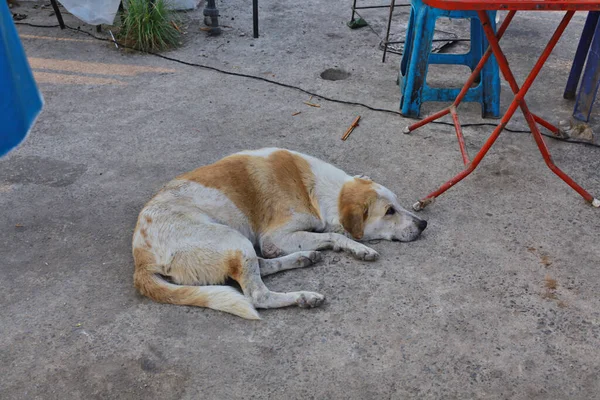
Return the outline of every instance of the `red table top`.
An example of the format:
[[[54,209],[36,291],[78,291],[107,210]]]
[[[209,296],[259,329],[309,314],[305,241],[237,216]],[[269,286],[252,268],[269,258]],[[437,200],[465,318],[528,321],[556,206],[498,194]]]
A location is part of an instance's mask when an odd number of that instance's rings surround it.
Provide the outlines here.
[[[423,0],[424,3],[435,8],[450,10],[529,10],[533,11],[556,10],[600,10],[600,0]]]

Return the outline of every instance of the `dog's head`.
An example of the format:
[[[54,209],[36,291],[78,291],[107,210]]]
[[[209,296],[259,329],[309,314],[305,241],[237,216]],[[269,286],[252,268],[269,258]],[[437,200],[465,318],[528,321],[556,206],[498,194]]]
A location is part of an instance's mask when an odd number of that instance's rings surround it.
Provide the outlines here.
[[[415,240],[427,226],[427,222],[417,217],[400,206],[395,194],[383,186],[373,182],[368,177],[360,176],[346,183],[341,190],[338,205],[340,222],[345,230],[358,240],[368,240],[381,239],[406,242]]]

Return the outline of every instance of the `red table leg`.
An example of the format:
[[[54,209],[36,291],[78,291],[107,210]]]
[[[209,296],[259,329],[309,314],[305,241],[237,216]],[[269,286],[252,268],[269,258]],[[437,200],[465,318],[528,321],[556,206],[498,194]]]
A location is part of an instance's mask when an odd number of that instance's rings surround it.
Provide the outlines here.
[[[510,12],[507,18],[508,22],[504,22],[496,35],[491,28],[489,18],[485,11],[478,11],[479,17],[489,42],[490,47],[484,56],[486,60],[492,52],[496,56],[500,69],[515,95],[515,97],[498,125],[473,160],[464,170],[444,184],[437,190],[431,193],[425,198],[414,204],[413,208],[418,211],[422,209],[432,202],[437,197],[469,175],[478,165],[484,157],[514,114],[517,108],[520,107],[529,125],[535,140],[549,168],[594,206],[600,207],[600,201],[594,198],[557,167],[554,164],[537,126],[536,121],[552,130],[553,126],[530,112],[524,99],[525,95],[540,71],[573,15],[574,11],[567,12],[521,88],[518,87],[511,70],[498,42],[505,30],[514,15],[514,11]],[[449,112],[453,112],[453,119],[456,126],[459,122],[455,116],[455,105],[433,115],[436,119]],[[414,124],[420,126],[433,120],[430,116],[427,122]],[[459,143],[463,152],[463,142],[459,138]],[[459,136],[459,127],[455,127]],[[463,153],[463,161],[466,157]]]
[[[555,165],[536,123],[538,123],[552,130],[553,126],[530,112],[524,99],[525,95],[531,86],[571,19],[575,11],[568,11],[565,15],[531,72],[520,89],[509,66],[506,58],[502,51],[491,27],[487,13],[481,11],[477,13],[481,19],[483,28],[498,61],[500,69],[511,88],[516,94],[515,98],[518,102],[540,151],[548,167],[572,188],[576,191],[588,202],[596,207],[600,207],[600,202],[596,199],[559,168]]]
[[[469,159],[464,139],[462,132],[462,128],[459,122],[457,113],[456,108],[452,107],[450,110],[454,124],[461,153],[463,160],[464,165],[467,165],[469,163]]]

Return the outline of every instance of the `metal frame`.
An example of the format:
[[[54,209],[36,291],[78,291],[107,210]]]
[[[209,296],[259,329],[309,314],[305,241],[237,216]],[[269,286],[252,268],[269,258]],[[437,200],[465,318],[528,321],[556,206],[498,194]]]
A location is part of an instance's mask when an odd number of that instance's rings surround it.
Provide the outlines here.
[[[218,36],[223,32],[219,26],[219,20],[218,22],[219,12],[217,8],[216,0],[207,0],[207,1],[203,10],[203,14],[205,18],[205,22],[208,26],[208,36]],[[210,20],[210,24],[207,24],[207,20]]]
[[[393,15],[394,10],[396,5],[395,0],[391,0],[389,7],[389,13],[387,25],[385,38],[383,43],[384,47],[382,59],[382,63],[385,63],[388,48],[388,44],[392,44],[396,42],[389,42],[389,36],[391,27],[391,23]]]
[[[466,168],[434,191],[413,205],[414,209],[418,211],[430,204],[439,196],[469,175],[480,163],[515,113],[516,109],[520,107],[540,152],[549,168],[588,202],[595,207],[600,207],[600,201],[586,191],[558,167],[554,163],[537,125],[540,124],[554,133],[558,133],[558,128],[530,112],[524,98],[547,59],[573,16],[575,9],[568,9],[561,22],[521,87],[518,86],[507,60],[499,45],[499,41],[516,13],[515,8],[510,11],[496,34],[491,27],[491,22],[484,8],[479,8],[477,12],[490,46],[469,78],[452,105],[406,128],[403,133],[409,133],[424,125],[450,113],[452,117],[462,157]],[[500,122],[471,162],[467,153],[461,126],[458,119],[457,108],[471,85],[487,60],[493,52],[496,58],[503,76],[510,86],[515,96]],[[558,7],[560,2],[552,2],[554,7]],[[493,0],[481,3],[487,3],[488,9]],[[430,0],[431,4],[442,0]],[[446,3],[460,3],[460,1],[450,1]],[[600,2],[595,2],[596,7],[600,7]],[[529,0],[521,3],[535,3]],[[576,7],[581,2],[574,1]],[[564,1],[563,5],[570,2]],[[463,3],[471,3],[467,0]]]
[[[59,25],[61,29],[65,29],[66,27],[60,10],[56,1],[57,0],[50,0],[51,4],[58,21]]]
[[[258,8],[258,0],[253,0],[253,37],[258,39],[259,35]]]
[[[395,0],[391,0],[389,5],[358,6],[357,8],[356,4],[357,0],[353,0],[352,8],[352,15],[350,21],[354,20],[356,14],[356,10],[367,9],[389,8],[389,13],[387,25],[385,38],[383,42],[384,47],[383,51],[382,62],[385,63],[388,47],[388,45],[390,44],[403,43],[400,41],[389,41],[389,33],[390,35],[392,17],[396,6],[402,7],[403,6],[411,6],[411,3],[396,4]]]

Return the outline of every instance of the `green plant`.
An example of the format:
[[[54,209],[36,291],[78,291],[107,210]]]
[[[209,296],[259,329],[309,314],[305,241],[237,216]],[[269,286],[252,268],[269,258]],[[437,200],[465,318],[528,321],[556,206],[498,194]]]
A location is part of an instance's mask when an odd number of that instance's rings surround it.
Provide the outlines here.
[[[153,52],[164,50],[174,47],[180,44],[180,33],[175,16],[167,7],[165,0],[127,0],[127,8],[121,19],[121,28],[119,34],[119,38],[127,45],[142,51]]]

